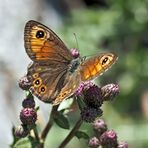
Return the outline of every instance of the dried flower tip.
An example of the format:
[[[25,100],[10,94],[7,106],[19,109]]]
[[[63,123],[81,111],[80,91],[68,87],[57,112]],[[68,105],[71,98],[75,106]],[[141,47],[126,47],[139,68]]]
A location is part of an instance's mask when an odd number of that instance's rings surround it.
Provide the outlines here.
[[[84,120],[86,122],[90,122],[91,123],[92,121],[93,123],[96,118],[101,116],[102,115],[102,111],[99,107],[98,109],[90,107],[84,107],[81,111],[81,116],[82,120]]]
[[[21,110],[20,115],[20,120],[21,120],[23,124],[27,125],[31,125],[35,124],[35,123],[37,119],[37,114],[35,109],[31,108],[25,108]]]
[[[117,139],[117,134],[112,130],[111,130],[104,132],[100,137],[100,142],[103,147],[104,148],[113,148],[111,147],[116,148],[117,148],[118,144]]]
[[[24,90],[29,90],[30,86],[31,88],[31,83],[28,79],[27,76],[22,77],[19,81],[19,87]]]
[[[26,125],[18,125],[20,126],[16,127],[15,132],[15,136],[19,138],[23,138],[27,136],[29,133],[29,131]]]
[[[71,51],[72,56],[76,59],[77,58],[80,56],[79,52],[76,48],[72,48]]]
[[[98,148],[100,144],[99,141],[100,140],[96,137],[92,137],[89,141],[88,147],[89,146],[91,148]]]
[[[82,82],[79,86],[75,93],[76,96],[80,96],[83,95],[83,91],[86,89],[87,89],[92,86],[95,85],[90,81],[86,81],[88,82]]]
[[[118,148],[128,148],[128,143],[126,142],[121,142],[118,144]]]
[[[34,108],[35,106],[35,102],[33,98],[27,98],[23,100],[22,105],[24,108]]]
[[[96,132],[98,138],[102,133],[104,133],[106,130],[107,132],[107,126],[105,122],[103,121],[105,120],[99,119],[98,119],[94,121],[93,126],[95,132]]]
[[[86,87],[83,92],[84,97],[84,101],[88,106],[96,108],[100,107],[103,103],[102,95],[101,90],[101,88],[96,85],[91,85],[93,86],[88,86],[90,87],[86,89]]]
[[[106,101],[111,100],[119,94],[119,85],[115,84],[109,84],[107,85],[106,85],[101,88],[102,94],[102,96],[105,102]]]

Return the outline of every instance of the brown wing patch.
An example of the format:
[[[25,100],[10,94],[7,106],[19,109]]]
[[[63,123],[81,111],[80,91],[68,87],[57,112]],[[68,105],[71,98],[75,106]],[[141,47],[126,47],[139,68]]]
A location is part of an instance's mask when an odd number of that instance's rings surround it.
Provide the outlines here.
[[[67,81],[66,83],[59,93],[56,98],[53,102],[53,105],[57,105],[63,101],[64,100],[68,98],[72,95],[73,95],[73,94],[79,86],[81,81],[81,77],[79,71],[79,70],[75,73],[72,74],[74,75],[69,75],[66,77]]]

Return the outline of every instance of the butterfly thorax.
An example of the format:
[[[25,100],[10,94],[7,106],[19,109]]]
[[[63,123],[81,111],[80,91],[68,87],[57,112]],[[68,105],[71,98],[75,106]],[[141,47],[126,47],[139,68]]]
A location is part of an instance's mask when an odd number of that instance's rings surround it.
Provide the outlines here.
[[[80,64],[80,59],[78,57],[77,59],[73,59],[70,64],[69,68],[69,72],[74,73],[78,68]]]

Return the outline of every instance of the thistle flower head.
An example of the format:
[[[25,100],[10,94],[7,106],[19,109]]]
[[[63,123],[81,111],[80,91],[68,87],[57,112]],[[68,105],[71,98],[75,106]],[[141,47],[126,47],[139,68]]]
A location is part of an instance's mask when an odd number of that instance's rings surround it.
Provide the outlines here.
[[[27,98],[23,100],[22,105],[24,108],[34,108],[35,106],[35,102],[33,98]]]
[[[105,120],[100,119],[96,119],[93,124],[93,128],[97,135],[98,136],[99,136],[107,130],[107,126],[105,122],[103,121]]]
[[[88,82],[82,82],[79,86],[75,93],[76,96],[80,96],[83,95],[83,91],[88,88],[94,85],[93,84],[91,81],[86,81]]]
[[[19,87],[24,90],[29,90],[30,86],[31,88],[31,83],[28,79],[27,76],[25,76],[21,78],[18,83],[19,83]]]
[[[21,110],[20,115],[20,120],[21,120],[23,124],[27,125],[31,125],[35,124],[35,123],[37,119],[37,114],[35,109],[31,108],[25,108]]]
[[[76,48],[72,48],[71,51],[72,55],[75,59],[79,57],[80,56],[79,52]]]
[[[84,98],[84,102],[89,106],[97,108],[102,106],[101,105],[103,104],[103,102],[101,90],[101,88],[94,84],[94,85],[89,86],[89,87],[84,89],[83,92]]]
[[[109,84],[107,85],[106,85],[101,88],[102,94],[102,96],[105,102],[106,101],[111,100],[119,94],[119,85],[115,84]]]
[[[117,148],[118,144],[117,140],[117,136],[116,132],[113,131],[113,130],[109,130],[105,132],[100,136],[100,142],[103,147],[104,148],[113,148],[111,147],[116,148]]]
[[[96,137],[92,137],[89,141],[88,146],[91,148],[98,148],[100,144],[99,139]]]
[[[86,106],[87,107],[84,107],[81,111],[81,116],[82,120],[86,122],[90,122],[91,123],[92,121],[93,123],[96,118],[101,116],[102,115],[102,111],[99,107],[98,109]]]

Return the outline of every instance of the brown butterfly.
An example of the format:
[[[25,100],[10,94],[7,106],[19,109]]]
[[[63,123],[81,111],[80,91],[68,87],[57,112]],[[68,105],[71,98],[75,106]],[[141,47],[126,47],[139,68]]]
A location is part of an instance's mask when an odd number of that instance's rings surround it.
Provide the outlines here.
[[[110,52],[108,53],[103,53],[92,57],[82,61],[80,58],[75,59],[71,53],[59,37],[51,30],[49,28],[38,22],[31,20],[26,23],[24,34],[25,46],[26,52],[33,62],[28,68],[27,78],[31,81],[31,85],[30,89],[34,95],[38,97],[41,100],[45,102],[50,102],[54,105],[58,104],[65,99],[71,96],[76,90],[81,82],[87,81],[97,77],[109,68],[117,59],[116,54]]]

